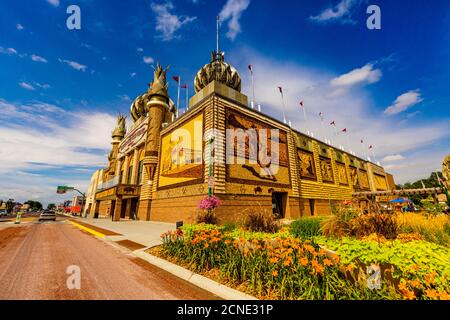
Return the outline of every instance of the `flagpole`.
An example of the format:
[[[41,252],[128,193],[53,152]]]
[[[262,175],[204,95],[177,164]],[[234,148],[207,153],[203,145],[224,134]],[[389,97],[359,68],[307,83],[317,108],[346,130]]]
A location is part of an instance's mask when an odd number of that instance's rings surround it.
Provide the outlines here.
[[[365,161],[367,158],[366,148],[365,147],[364,140],[361,140],[362,147],[364,159]]]
[[[186,111],[189,110],[189,103],[188,98],[189,100],[188,96],[189,98],[188,90],[188,86],[186,83]]]
[[[285,109],[285,103],[284,99],[283,90],[281,86],[278,87],[278,88],[280,92],[282,100],[282,106],[283,120],[284,124],[286,124]]]
[[[255,99],[255,95],[254,78],[253,71],[253,67],[252,65],[250,70],[251,74],[252,90],[252,95],[251,108],[254,109]]]
[[[179,76],[178,79],[178,97],[177,101],[176,116],[178,119],[179,113],[180,101],[180,97],[181,81],[181,76]]]
[[[220,53],[219,52],[219,16],[217,16],[217,20],[216,33],[216,54]]]

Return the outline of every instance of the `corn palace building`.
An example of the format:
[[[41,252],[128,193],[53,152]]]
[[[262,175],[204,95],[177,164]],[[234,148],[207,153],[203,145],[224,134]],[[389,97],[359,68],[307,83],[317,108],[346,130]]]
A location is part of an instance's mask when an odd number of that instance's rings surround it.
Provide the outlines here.
[[[91,203],[87,209],[90,216],[97,218],[108,218],[118,221],[122,219],[133,219],[172,222],[178,221],[193,222],[199,212],[198,203],[210,192],[222,200],[222,206],[215,211],[220,222],[239,221],[252,210],[268,210],[285,219],[295,219],[300,217],[330,214],[333,205],[352,198],[352,192],[371,191],[387,191],[394,187],[393,178],[381,167],[302,133],[279,121],[249,107],[248,99],[241,91],[241,80],[237,70],[224,61],[224,54],[213,52],[211,62],[200,69],[194,80],[195,94],[189,101],[189,109],[179,116],[175,105],[169,97],[165,70],[159,64],[154,70],[154,79],[147,92],[136,98],[131,107],[130,117],[133,122],[131,128],[125,129],[125,116],[119,115],[116,127],[112,133],[112,149],[108,158],[108,166],[101,171],[101,177],[96,176],[91,187]]]

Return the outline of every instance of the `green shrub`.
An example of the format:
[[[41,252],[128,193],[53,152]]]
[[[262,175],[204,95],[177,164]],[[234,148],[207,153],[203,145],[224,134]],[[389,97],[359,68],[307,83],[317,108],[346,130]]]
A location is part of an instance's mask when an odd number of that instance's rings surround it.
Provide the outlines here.
[[[322,234],[321,230],[321,224],[322,218],[301,218],[291,223],[290,228],[290,233],[297,238],[306,239],[321,235]]]
[[[230,222],[231,223],[227,223],[222,227],[222,231],[225,232],[231,232],[237,229],[237,227],[238,227],[236,223]]]

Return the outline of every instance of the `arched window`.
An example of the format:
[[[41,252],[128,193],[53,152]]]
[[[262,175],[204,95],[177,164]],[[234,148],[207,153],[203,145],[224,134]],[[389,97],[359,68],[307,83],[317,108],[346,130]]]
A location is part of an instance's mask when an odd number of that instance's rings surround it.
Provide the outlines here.
[[[133,170],[134,158],[134,154],[129,160],[128,172],[127,179],[127,184],[132,184],[132,176]]]
[[[123,183],[124,183],[124,182],[123,178],[124,180],[125,164],[125,159],[121,160],[123,161],[122,164],[120,174],[120,182]]]
[[[143,162],[145,153],[143,149],[140,153],[138,168],[138,184],[142,184],[143,178]]]

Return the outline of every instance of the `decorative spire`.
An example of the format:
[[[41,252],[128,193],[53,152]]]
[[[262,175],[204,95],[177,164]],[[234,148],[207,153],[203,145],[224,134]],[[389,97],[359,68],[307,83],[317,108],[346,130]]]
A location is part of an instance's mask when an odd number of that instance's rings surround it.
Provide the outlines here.
[[[112,138],[114,139],[119,138],[117,139],[122,140],[126,133],[126,128],[125,124],[126,120],[126,116],[122,114],[119,113],[117,117],[117,124],[115,128],[112,133]]]

